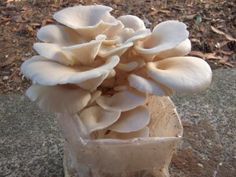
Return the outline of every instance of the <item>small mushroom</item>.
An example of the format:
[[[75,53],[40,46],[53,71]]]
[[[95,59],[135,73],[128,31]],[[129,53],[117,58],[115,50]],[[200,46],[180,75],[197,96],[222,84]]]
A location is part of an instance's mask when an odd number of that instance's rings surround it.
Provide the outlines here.
[[[132,74],[128,76],[129,85],[132,87],[138,90],[138,91],[150,94],[152,94],[160,96],[164,96],[168,95],[167,88],[163,87],[162,87],[155,82],[151,80],[144,78],[134,74]]]
[[[77,87],[63,86],[49,86],[33,85],[27,89],[26,94],[32,101],[36,101],[41,109],[51,112],[66,113],[75,113],[83,109],[88,103],[91,98],[91,96],[89,92],[81,89]]]
[[[116,55],[120,56],[124,53],[131,47],[133,46],[133,42],[129,42],[129,43],[118,45],[106,46],[108,45],[102,45],[99,51],[98,56],[105,58],[109,57],[113,55]]]
[[[108,75],[113,68],[117,65],[119,61],[119,57],[115,56],[111,57],[112,58],[107,59],[106,63],[96,68],[93,68],[89,70],[83,71],[77,67],[70,67],[51,61],[53,60],[44,59],[43,57],[39,56],[35,56],[30,59],[26,61],[22,64],[21,69],[24,75],[29,78],[35,83],[42,85],[49,85],[66,84],[70,83],[71,84],[75,84],[79,85],[81,83],[82,85],[84,81],[89,82],[89,80],[93,79],[93,83],[92,88],[96,85],[98,86],[98,84],[97,83],[101,83],[101,77],[105,80],[104,75]],[[97,77],[98,78],[97,82],[95,82]]]
[[[33,47],[40,56],[47,58],[51,60],[58,61],[59,63],[72,65],[79,64],[86,65],[90,65],[95,59],[97,55],[103,41],[104,40],[92,40],[92,41],[85,43],[70,46],[62,47],[58,46],[57,44],[45,43],[35,43]]]
[[[144,23],[143,20],[136,16],[132,15],[124,15],[119,17],[118,16],[117,20],[120,20],[124,26],[126,28],[130,28],[134,30],[135,31],[145,30],[146,28]]]
[[[185,24],[181,22],[170,20],[172,21],[166,21],[159,24],[154,28],[152,34],[142,41],[139,41],[135,47],[136,51],[141,54],[145,57],[149,58],[153,58],[154,57],[160,53],[174,48],[178,46],[179,44],[187,39],[189,34],[186,28],[187,28]]]
[[[84,40],[76,31],[72,29],[65,26],[59,25],[48,25],[39,29],[39,30],[37,33],[37,38],[42,41],[48,43],[52,43],[56,44],[60,46],[68,46],[78,44],[83,42]]]
[[[81,120],[87,129],[89,133],[91,133],[97,130],[100,130],[105,128],[111,125],[119,119],[121,112],[119,111],[115,111],[105,110],[100,107],[95,105],[96,106],[92,106],[83,110],[79,115],[80,120]]]
[[[69,7],[55,13],[53,17],[54,19],[60,23],[77,31],[80,35],[88,37],[93,38],[99,34],[103,33],[111,27],[117,25],[118,21],[109,13],[112,9],[113,8],[101,5],[82,6],[80,4],[79,6]]]
[[[155,81],[162,84],[167,87],[171,89],[176,93],[193,93],[205,89],[210,85],[212,77],[212,72],[210,66],[203,60],[199,58],[195,57],[171,57],[173,58],[169,58],[155,62],[151,62],[147,64],[147,72],[150,77]]]
[[[114,94],[113,96],[101,96],[96,100],[97,104],[103,108],[103,109],[117,111],[127,111],[135,108],[136,107],[144,104],[146,100],[146,96],[145,95],[138,92],[136,91],[126,90]]]
[[[117,66],[117,68],[123,71],[130,72],[136,69],[137,67],[138,69],[139,63],[135,61],[132,62],[126,63],[119,63]]]
[[[150,117],[148,109],[144,106],[139,106],[135,108],[126,112],[122,112],[121,115],[117,121],[109,127],[107,129],[117,132],[122,133],[126,133],[135,132],[142,129],[147,126],[150,120]]]
[[[182,42],[176,47],[172,49],[165,51],[161,52],[155,56],[155,58],[160,59],[170,58],[171,57],[184,56],[190,53],[191,49],[191,41],[188,39],[186,39],[186,40]]]

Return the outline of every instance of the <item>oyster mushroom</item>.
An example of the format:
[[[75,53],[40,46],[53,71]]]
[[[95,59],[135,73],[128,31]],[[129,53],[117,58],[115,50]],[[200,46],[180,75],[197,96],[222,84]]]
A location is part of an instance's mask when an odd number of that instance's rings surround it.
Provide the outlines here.
[[[112,9],[113,8],[101,5],[81,6],[80,4],[79,6],[69,7],[57,12],[53,16],[55,20],[64,25],[77,31],[80,35],[85,36],[91,38],[93,38],[98,35],[103,33],[110,28],[117,25],[118,21],[109,13]]]
[[[150,116],[148,110],[145,106],[140,106],[128,111],[126,111],[121,113],[121,115],[118,120],[114,124],[107,128],[110,130],[121,133],[127,133],[139,131],[147,126],[150,120]]]
[[[47,86],[33,85],[26,90],[26,94],[32,101],[36,101],[41,109],[43,109],[49,112],[66,113],[75,113],[83,109],[88,103],[91,98],[91,94],[89,92],[74,86],[74,87],[69,86],[71,85],[67,85]]]
[[[147,64],[147,72],[150,77],[155,81],[162,84],[167,87],[171,89],[176,93],[192,93],[206,89],[210,85],[212,77],[212,72],[210,66],[203,60],[199,58],[195,57],[171,57],[173,58],[168,58],[160,61],[158,62],[151,62]]]
[[[39,30],[37,33],[37,38],[41,41],[48,43],[53,43],[58,45],[59,46],[67,46],[74,45],[80,43],[82,43],[84,40],[82,36],[80,35],[74,30],[68,27],[64,26],[57,24],[59,25],[48,25],[41,28]]]
[[[42,85],[46,85],[50,86],[60,84],[75,84],[82,87],[84,86],[85,89],[89,89],[97,87],[109,74],[112,69],[117,65],[119,61],[119,57],[115,56],[111,57],[112,58],[107,59],[106,63],[96,68],[88,68],[90,69],[84,71],[83,67],[72,67],[66,66],[48,59],[44,58],[40,56],[35,56],[30,59],[24,62],[22,65],[21,69],[24,75],[29,78],[35,83]],[[86,82],[90,82],[91,80],[90,85],[86,85],[85,81]]]
[[[185,24],[181,22],[175,21],[166,21],[159,24],[153,29],[152,34],[143,40],[138,42],[135,48],[137,52],[147,58],[153,59],[154,57],[162,52],[175,48],[188,38],[189,33],[186,28],[187,28]]]
[[[137,92],[138,91],[132,91],[126,90],[117,93],[112,96],[100,96],[96,101],[97,104],[103,108],[107,110],[120,111],[127,111],[132,109],[140,105],[142,105],[144,104],[146,100],[146,96],[142,94]]]
[[[87,108],[82,111],[79,115],[80,120],[81,120],[87,129],[88,132],[91,133],[97,130],[100,130],[105,128],[111,125],[119,119],[121,113],[120,111],[116,111],[104,110],[104,109],[100,107],[95,105]]]

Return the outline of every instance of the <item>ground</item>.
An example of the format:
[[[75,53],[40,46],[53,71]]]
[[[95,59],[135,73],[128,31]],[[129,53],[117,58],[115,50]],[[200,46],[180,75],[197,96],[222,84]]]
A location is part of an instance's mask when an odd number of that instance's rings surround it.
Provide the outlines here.
[[[225,0],[176,0],[164,0],[160,1],[148,0],[86,0],[50,0],[46,1],[34,0],[23,1],[15,0],[0,0],[0,55],[0,93],[10,93],[14,92],[23,93],[29,82],[20,74],[20,65],[27,59],[35,54],[32,48],[33,43],[36,41],[36,33],[39,28],[47,24],[54,23],[52,16],[55,11],[65,7],[81,4],[102,4],[110,6],[114,9],[112,13],[116,16],[127,14],[136,15],[143,19],[147,27],[153,28],[157,24],[165,20],[172,19],[183,21],[187,24],[190,32],[190,38],[192,42],[193,49],[190,55],[198,56],[207,60],[213,69],[218,68],[230,68],[235,66],[236,54],[235,55],[236,45],[236,23],[234,2]]]
[[[236,69],[218,69],[213,72],[213,82],[211,86],[208,90],[201,93],[189,96],[180,97],[180,96],[172,98],[176,106],[182,120],[184,128],[184,136],[182,140],[182,144],[172,160],[170,171],[172,177],[235,177],[236,171],[236,158],[235,154],[236,146],[236,121],[235,117],[236,113],[236,84],[230,81],[236,77]],[[37,106],[21,95],[11,94],[6,95],[0,95],[0,177],[63,177],[62,156],[63,158],[63,140],[57,126],[55,117],[51,114],[46,113],[41,111]]]

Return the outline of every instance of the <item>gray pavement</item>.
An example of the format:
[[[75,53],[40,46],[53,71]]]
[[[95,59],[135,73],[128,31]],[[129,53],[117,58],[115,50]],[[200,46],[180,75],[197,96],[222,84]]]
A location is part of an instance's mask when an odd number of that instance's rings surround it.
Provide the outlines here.
[[[174,157],[171,166],[171,177],[236,177],[236,80],[236,69],[214,70],[212,87],[205,92],[194,95],[188,96],[173,97],[173,100],[182,119],[184,127],[184,135],[183,142],[180,149]],[[24,96],[16,95],[0,95],[0,177],[63,177],[62,161],[63,149],[63,140],[52,115],[41,111]]]

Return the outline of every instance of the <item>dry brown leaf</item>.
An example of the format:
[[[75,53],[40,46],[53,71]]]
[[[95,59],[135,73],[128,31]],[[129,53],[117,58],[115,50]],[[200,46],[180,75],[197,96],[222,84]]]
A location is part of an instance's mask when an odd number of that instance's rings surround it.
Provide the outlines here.
[[[161,9],[157,11],[165,14],[170,14],[172,12],[168,10],[164,10]]]
[[[5,62],[0,63],[0,68],[3,67],[4,67],[14,62],[15,60],[15,58],[14,57],[10,57],[8,58],[4,61]]]
[[[224,32],[212,26],[211,27],[212,31],[218,34],[226,36],[225,37],[225,38],[231,41],[236,41],[236,39],[231,36],[232,35],[227,34]]]
[[[195,18],[196,14],[188,14],[190,15],[186,15],[185,18],[186,19],[191,20]]]
[[[42,25],[39,23],[30,23],[30,26],[36,27],[40,27]]]
[[[220,52],[225,55],[231,55],[235,52],[231,51],[227,51],[221,50]]]
[[[200,51],[191,51],[190,54],[192,56],[200,57],[201,58],[205,59],[204,54]]]
[[[209,59],[214,60],[220,60],[223,58],[220,56],[216,55],[215,51],[214,53],[203,53],[200,51],[192,51],[191,50],[190,55],[194,56],[199,57],[205,60]]]
[[[206,59],[211,59],[220,60],[223,58],[220,56],[216,55],[216,53],[205,53],[204,55]]]
[[[40,26],[46,26],[44,25],[50,24],[54,22],[53,19],[46,19],[42,21],[42,25]]]

